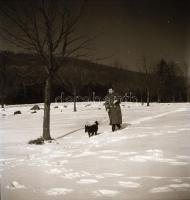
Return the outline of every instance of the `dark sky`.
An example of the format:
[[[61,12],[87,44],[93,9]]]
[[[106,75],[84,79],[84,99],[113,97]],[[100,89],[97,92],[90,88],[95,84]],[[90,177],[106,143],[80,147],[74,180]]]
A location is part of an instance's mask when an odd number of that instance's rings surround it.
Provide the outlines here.
[[[104,60],[98,61],[105,64],[111,64],[118,63],[131,69],[136,70],[142,61],[142,56],[146,56],[149,61],[153,63],[157,62],[161,58],[174,61],[181,63],[188,63],[189,53],[188,43],[190,42],[188,35],[188,24],[190,24],[188,13],[189,9],[188,0],[89,0],[82,18],[80,28],[79,26],[79,31],[90,36],[99,34],[96,39],[92,44],[92,48],[96,50],[94,54],[93,58],[110,57]],[[6,49],[10,46],[1,40],[1,48]]]
[[[103,32],[96,41],[95,45],[99,50],[100,56],[113,55],[110,59],[103,61],[105,63],[112,64],[118,62],[124,65],[128,65],[129,68],[136,68],[141,62],[143,54],[152,62],[156,62],[159,58],[164,58],[168,60],[173,60],[179,62],[187,62],[186,54],[187,52],[187,23],[190,23],[187,15],[188,13],[188,1],[180,0],[108,0],[102,1],[90,1],[89,5],[87,8],[87,15],[89,16],[85,21],[85,30],[92,34],[96,32]]]

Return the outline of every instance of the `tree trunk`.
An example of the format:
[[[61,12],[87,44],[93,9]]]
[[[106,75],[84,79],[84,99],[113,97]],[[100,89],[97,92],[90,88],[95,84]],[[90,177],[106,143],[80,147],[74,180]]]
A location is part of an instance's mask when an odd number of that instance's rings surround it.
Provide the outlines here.
[[[4,100],[5,96],[4,90],[5,92],[4,88],[4,84],[1,88],[0,100],[1,102],[0,101],[1,105],[1,108],[4,108],[4,102],[5,98]]]
[[[4,97],[2,93],[1,100],[1,108],[4,108]]]
[[[147,89],[147,106],[151,105],[150,104],[150,96],[149,89]]]
[[[27,93],[25,92],[27,92],[26,87],[24,83],[22,83],[23,91],[24,102],[26,102],[27,98],[25,97],[27,97]]]
[[[141,90],[140,95],[141,100],[139,101],[141,101],[141,105],[143,105],[143,95]]]
[[[157,93],[157,102],[160,103],[161,101],[160,94],[160,90],[158,88]]]
[[[173,91],[172,97],[172,101],[174,104],[175,100],[175,95]]]
[[[77,110],[76,105],[76,89],[74,89],[74,112],[78,111]]]
[[[187,102],[190,102],[190,87],[188,85],[187,87],[187,93],[186,91],[187,95]]]
[[[45,90],[44,105],[44,110],[43,127],[43,136],[44,140],[51,140],[50,131],[50,113],[51,97],[51,76],[48,76],[46,80],[45,86]]]

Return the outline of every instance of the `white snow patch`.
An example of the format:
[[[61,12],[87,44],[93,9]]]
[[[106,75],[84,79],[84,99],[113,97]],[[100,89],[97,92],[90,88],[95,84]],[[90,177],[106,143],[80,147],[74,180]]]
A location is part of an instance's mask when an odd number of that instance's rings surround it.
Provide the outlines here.
[[[103,189],[93,192],[97,195],[95,196],[103,196],[112,197],[117,195],[118,193],[119,195],[119,191],[115,190],[110,190]]]
[[[117,153],[119,151],[111,150],[103,150],[98,152],[102,153]]]
[[[96,175],[95,177],[99,179],[104,179],[104,176],[100,175]]]
[[[77,183],[82,184],[88,184],[95,183],[99,182],[95,179],[79,179],[81,180],[77,181]]]
[[[186,183],[182,183],[180,184],[170,184],[169,187],[174,188],[190,188],[190,184]]]
[[[68,173],[60,177],[67,179],[72,179],[77,178],[82,176],[78,173],[76,172],[72,173]]]
[[[73,190],[74,189],[60,188],[53,188],[47,191],[47,195],[51,196],[64,195],[65,195],[72,192]]]
[[[163,133],[155,132],[156,133],[152,133],[152,135],[157,136],[163,135]]]
[[[67,157],[67,158],[72,156],[72,154],[59,151],[57,151],[52,154],[48,156],[51,158],[56,158],[63,157]]]
[[[178,183],[182,183],[182,180],[180,179],[173,179],[170,181]]]
[[[131,155],[135,155],[139,153],[135,152],[121,152],[120,155],[127,155],[125,156]]]
[[[166,132],[168,133],[178,133],[178,131],[174,131],[172,130],[170,131],[170,130]]]
[[[146,137],[149,135],[147,134],[139,134],[135,137],[137,138],[141,138]]]
[[[180,108],[175,111],[179,112],[183,112],[188,110],[188,108]]]
[[[75,158],[84,157],[93,155],[97,155],[96,154],[95,152],[91,152],[87,151],[85,152],[84,152],[80,154],[73,156]]]
[[[103,173],[103,176],[110,177],[119,177],[124,176],[124,174],[118,173]]]
[[[144,177],[126,177],[129,179],[135,180],[139,180],[143,178]]]
[[[159,187],[151,189],[150,192],[151,193],[161,193],[168,192],[172,192],[173,190],[167,186],[162,186],[164,187]]]
[[[145,156],[134,156],[129,158],[130,161],[141,162],[146,162],[151,159],[149,158],[151,157]]]
[[[6,186],[7,189],[24,189],[27,188],[23,185],[22,185],[16,181],[14,181],[9,185],[11,186]]]
[[[57,164],[58,165],[63,165],[69,162],[67,161],[69,160],[60,160],[62,161],[58,161]]]
[[[181,128],[177,130],[181,131],[189,131],[190,129],[190,128]]]
[[[120,181],[118,182],[120,186],[127,188],[136,188],[140,187],[140,184],[135,182],[128,182]]]
[[[12,161],[16,159],[17,158],[8,158],[4,159],[0,159],[0,162]]]
[[[165,116],[171,114],[178,112],[186,111],[188,109],[184,108],[182,108],[168,112],[162,113],[154,116],[148,117],[144,117],[134,121],[130,122],[130,123],[135,125],[136,124],[140,124],[142,122],[154,119]]]
[[[104,159],[116,159],[118,158],[114,156],[110,156],[102,155],[104,156],[99,156],[99,158]]]
[[[172,165],[183,165],[181,166],[185,165],[188,165],[188,163],[186,162],[177,161],[173,161],[169,163]]]
[[[152,149],[154,150],[151,149],[149,150],[148,150],[145,152],[151,153],[155,153],[162,154],[164,152],[162,150],[156,149]]]
[[[48,174],[57,174],[57,175],[62,173],[62,171],[56,168],[46,171]]]
[[[91,174],[90,173],[85,171],[80,171],[82,172],[74,172],[66,173],[62,176],[60,177],[67,179],[71,179],[83,177],[90,176]]]
[[[129,157],[129,158],[130,161],[141,162],[154,161],[158,162],[167,163],[171,165],[186,165],[189,163],[185,162],[179,161],[175,159],[168,158],[164,158],[163,155],[163,151],[161,150],[156,149],[154,150],[147,150],[145,154],[146,155],[137,155]]]
[[[190,184],[186,183],[181,183],[179,184],[172,184],[161,187],[154,188],[149,191],[152,193],[156,193],[165,192],[169,192],[177,190],[180,191],[189,191],[190,185]]]
[[[146,178],[151,178],[152,179],[159,180],[164,179],[164,177],[156,176],[146,176]]]
[[[190,157],[190,156],[182,155],[180,155],[175,158],[180,159],[188,159],[189,161]]]
[[[81,171],[80,174],[81,172],[82,176],[90,176],[92,174],[86,171]]]

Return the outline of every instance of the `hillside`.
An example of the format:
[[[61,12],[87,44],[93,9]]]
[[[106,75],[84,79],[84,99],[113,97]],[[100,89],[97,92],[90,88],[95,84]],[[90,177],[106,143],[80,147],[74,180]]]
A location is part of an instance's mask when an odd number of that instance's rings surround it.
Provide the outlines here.
[[[161,79],[155,74],[150,74],[147,80],[145,73],[141,73],[99,64],[85,60],[73,59],[62,59],[61,57],[57,57],[57,64],[61,67],[54,76],[52,97],[52,101],[63,92],[68,96],[72,96],[74,92],[79,96],[88,96],[88,98],[92,100],[93,92],[102,99],[105,96],[108,88],[112,87],[122,96],[125,94],[135,96],[138,101],[146,101],[146,88],[149,87],[150,97],[150,101],[157,101],[158,97],[158,91],[161,91],[162,95],[161,101],[185,101],[186,97],[186,83],[185,78],[181,76],[175,77],[168,75],[168,77],[163,74],[165,81]],[[1,57],[0,62],[1,67],[0,74],[1,80],[0,84],[1,92],[0,97],[4,96],[5,103],[9,104],[22,103],[43,102],[44,90],[44,82],[46,74],[45,70],[39,56],[24,53],[0,52]]]

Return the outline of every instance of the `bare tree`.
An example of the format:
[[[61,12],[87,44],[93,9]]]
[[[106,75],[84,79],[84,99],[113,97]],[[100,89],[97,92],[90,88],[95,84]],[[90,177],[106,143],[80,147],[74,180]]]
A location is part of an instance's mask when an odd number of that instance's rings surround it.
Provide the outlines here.
[[[23,50],[32,52],[40,56],[46,74],[46,78],[44,91],[45,95],[44,100],[44,109],[43,132],[43,137],[46,141],[51,139],[50,132],[50,116],[51,94],[51,90],[52,80],[61,65],[58,60],[58,56],[65,58],[70,56],[75,57],[84,56],[84,50],[87,50],[87,44],[91,39],[76,34],[76,27],[83,12],[84,2],[73,1],[55,0],[44,0],[34,1],[25,0],[21,1],[0,1],[0,13],[4,16],[6,21],[1,28],[2,33],[1,36],[10,43]]]
[[[4,105],[5,101],[4,103],[5,98],[6,86],[8,75],[8,69],[7,69],[9,64],[8,61],[8,56],[7,52],[1,52],[0,57],[0,99],[1,107],[4,108]]]
[[[82,66],[82,61],[79,61],[75,59],[72,59],[67,65],[67,67],[63,68],[62,67],[59,71],[59,77],[62,81],[66,88],[66,90],[67,90],[73,94],[74,110],[75,113],[77,110],[76,104],[77,100],[77,96],[82,88],[85,84],[88,84],[89,77],[89,73],[87,78],[87,72],[83,70],[80,67],[81,64]]]
[[[185,62],[183,66],[182,65],[183,75],[185,79],[186,91],[186,98],[187,102],[190,102],[190,68]]]
[[[150,104],[150,89],[151,83],[152,79],[151,81],[152,71],[152,65],[149,63],[148,62],[146,57],[144,56],[143,55],[142,64],[142,65],[139,70],[142,74],[142,83],[146,92],[146,102],[148,107]]]

